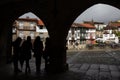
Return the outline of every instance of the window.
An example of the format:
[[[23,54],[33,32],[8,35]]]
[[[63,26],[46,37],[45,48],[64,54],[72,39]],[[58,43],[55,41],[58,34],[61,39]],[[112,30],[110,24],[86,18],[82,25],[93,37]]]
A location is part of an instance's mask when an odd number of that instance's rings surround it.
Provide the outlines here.
[[[31,23],[30,24],[30,29],[34,29],[35,24]]]
[[[23,23],[21,21],[19,24],[19,29],[23,29]]]
[[[78,38],[80,36],[80,32],[78,32]]]
[[[110,37],[113,37],[113,34],[110,34]]]
[[[43,29],[43,26],[40,26],[40,29]]]
[[[33,27],[35,25],[32,23],[30,23],[30,26]]]
[[[107,34],[105,34],[105,37],[107,37]]]
[[[71,32],[70,34],[69,32],[68,37],[70,37],[71,39],[72,36]]]
[[[16,33],[16,28],[13,28],[12,31],[12,33]]]

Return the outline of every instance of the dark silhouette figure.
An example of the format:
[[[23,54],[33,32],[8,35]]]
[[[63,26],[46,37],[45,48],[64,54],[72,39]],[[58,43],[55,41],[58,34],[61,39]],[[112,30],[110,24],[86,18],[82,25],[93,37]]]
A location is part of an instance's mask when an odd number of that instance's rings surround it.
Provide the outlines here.
[[[47,72],[47,64],[48,66],[50,62],[50,58],[51,46],[51,42],[49,37],[46,38],[46,39],[44,52],[43,57],[45,60],[45,69]]]
[[[29,61],[31,58],[32,47],[31,38],[32,37],[28,36],[26,41],[24,42],[22,46],[23,46],[24,55],[24,59],[26,63],[25,73],[27,74],[29,72],[30,73],[31,72],[30,68]]]
[[[20,52],[20,45],[22,40],[19,36],[13,43],[13,58],[14,70],[15,73],[21,72],[18,68],[18,64]]]
[[[42,42],[40,37],[38,36],[37,36],[34,42],[33,47],[34,54],[36,66],[36,73],[39,74],[40,72],[41,61],[41,57],[43,52],[43,42]]]
[[[25,48],[26,50],[25,46],[26,48],[25,43],[27,41],[23,40],[23,42],[21,46],[20,55],[20,62],[21,70],[22,70],[25,59]]]

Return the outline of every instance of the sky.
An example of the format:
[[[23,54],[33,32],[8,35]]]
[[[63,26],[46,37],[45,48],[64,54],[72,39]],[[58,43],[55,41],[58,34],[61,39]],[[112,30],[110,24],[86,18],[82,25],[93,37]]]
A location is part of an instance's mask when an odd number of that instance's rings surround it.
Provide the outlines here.
[[[86,10],[76,18],[74,22],[77,23],[82,23],[84,21],[89,21],[93,20],[99,22],[104,22],[106,25],[109,21],[113,21],[120,20],[120,10],[119,9],[114,7],[110,5],[104,4],[97,4],[92,6]],[[26,18],[24,17],[29,16],[31,18],[35,18],[40,19],[38,17],[31,12],[27,12],[29,13],[26,13],[19,17],[22,18]]]
[[[35,18],[40,19],[40,18],[36,16],[36,15],[31,12],[27,12],[29,13],[26,13],[19,17],[20,18],[27,18],[25,17],[29,16],[29,18]]]
[[[84,21],[88,21],[95,20],[93,21],[103,22],[107,24],[109,21],[113,21],[120,20],[120,10],[119,9],[109,5],[105,4],[98,4],[94,5],[86,10],[80,15],[79,15],[75,21],[74,22],[78,23],[82,23]]]

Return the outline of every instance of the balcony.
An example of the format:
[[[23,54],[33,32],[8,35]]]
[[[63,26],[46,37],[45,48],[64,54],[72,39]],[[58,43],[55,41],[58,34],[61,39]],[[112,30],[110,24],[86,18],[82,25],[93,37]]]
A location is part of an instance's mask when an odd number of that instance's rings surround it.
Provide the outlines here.
[[[80,33],[86,33],[86,30],[81,30]]]
[[[92,33],[96,32],[96,30],[86,30],[87,33]]]
[[[22,28],[19,27],[18,30],[29,31],[35,31],[36,29],[36,27],[31,27],[25,26]]]

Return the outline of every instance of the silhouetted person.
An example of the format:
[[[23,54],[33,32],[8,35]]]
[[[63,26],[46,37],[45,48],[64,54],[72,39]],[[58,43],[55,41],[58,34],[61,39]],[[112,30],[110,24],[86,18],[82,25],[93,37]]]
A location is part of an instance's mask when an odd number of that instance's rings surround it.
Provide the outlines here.
[[[50,58],[51,46],[51,42],[49,37],[46,38],[46,39],[44,52],[43,57],[45,60],[45,71],[47,69],[47,65],[49,65]]]
[[[22,70],[25,59],[25,48],[26,50],[25,46],[26,48],[25,43],[26,42],[25,39],[24,39],[21,46],[20,55],[20,62],[21,70]]]
[[[31,72],[30,68],[29,61],[31,58],[32,45],[31,41],[31,37],[29,36],[28,35],[27,39],[23,44],[24,48],[23,49],[24,53],[24,57],[26,64],[25,72],[27,75],[28,71],[30,73]]]
[[[14,70],[15,73],[21,72],[18,68],[18,63],[19,59],[20,55],[19,57],[20,53],[20,45],[22,40],[19,36],[13,43],[13,58]]]
[[[40,73],[41,59],[41,58],[43,51],[43,42],[42,42],[40,37],[38,36],[37,36],[34,42],[33,47],[34,54],[36,66],[36,72],[37,74]]]

